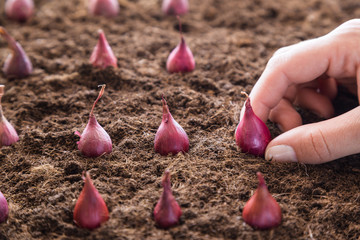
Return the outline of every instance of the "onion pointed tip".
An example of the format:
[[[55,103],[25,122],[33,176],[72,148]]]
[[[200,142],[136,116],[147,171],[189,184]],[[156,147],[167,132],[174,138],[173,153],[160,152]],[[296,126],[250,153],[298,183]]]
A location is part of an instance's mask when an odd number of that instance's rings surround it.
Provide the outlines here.
[[[249,96],[247,92],[243,91],[241,91],[241,94],[245,95],[247,99],[248,97],[249,99]]]
[[[89,180],[90,178],[90,182],[91,180],[90,175],[88,171],[83,171],[82,173],[82,177],[80,177],[84,180],[82,181],[86,181],[87,176]]]
[[[256,174],[258,178],[259,184],[260,185],[265,185],[266,187],[266,185],[263,175],[262,176],[261,172],[257,172]]]
[[[163,109],[163,119],[164,117],[168,118],[169,117],[168,115],[170,114],[168,106],[166,101],[164,97],[162,97]],[[166,122],[168,121],[167,119]]]
[[[86,181],[92,182],[90,175],[91,174],[87,171],[83,171],[82,176],[83,180]]]
[[[165,188],[169,188],[171,187],[170,178],[170,172],[169,170],[165,170],[164,175],[162,181],[162,186]]]

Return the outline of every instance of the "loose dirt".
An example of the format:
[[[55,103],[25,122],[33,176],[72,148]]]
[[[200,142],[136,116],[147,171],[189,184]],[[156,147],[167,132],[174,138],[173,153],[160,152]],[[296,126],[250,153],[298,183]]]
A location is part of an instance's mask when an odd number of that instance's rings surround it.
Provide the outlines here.
[[[276,49],[325,34],[343,22],[360,15],[360,2],[352,0],[280,0],[276,1],[256,0],[190,0],[191,12],[182,18],[185,38],[196,59],[196,70],[188,74],[168,74],[165,69],[166,57],[179,41],[177,18],[163,16],[159,0],[120,0],[121,14],[113,19],[89,16],[83,0],[61,1],[37,0],[36,15],[28,23],[20,24],[7,20],[2,12],[0,23],[21,43],[34,65],[34,75],[24,79],[7,79],[1,72],[0,83],[6,85],[6,91],[2,101],[5,115],[19,133],[20,141],[13,146],[0,148],[0,188],[9,202],[10,218],[0,226],[0,239],[358,239],[360,235],[360,163],[358,155],[321,165],[276,164],[240,152],[236,147],[234,133],[244,99],[240,91],[250,91]],[[283,212],[283,223],[272,231],[256,231],[244,223],[241,216],[243,207],[257,186],[256,171],[262,171],[270,191],[279,203]],[[84,170],[89,171],[110,212],[110,220],[97,230],[91,231],[79,228],[73,223],[72,212],[83,185],[81,175]],[[84,157],[78,152],[76,130],[82,132],[87,122],[91,106],[99,91],[98,84],[107,83],[105,93],[95,109],[97,120],[112,137],[114,152],[94,159]],[[189,154],[163,157],[153,151],[153,141],[162,116],[161,95],[166,97],[171,113],[188,134],[190,141]],[[160,182],[164,169],[171,169],[174,194],[184,212],[180,224],[168,230],[157,229],[152,218],[152,211],[162,191]],[[97,31],[103,29],[118,60],[119,69],[95,70],[89,63],[89,57],[97,41]],[[338,111],[357,105],[356,100],[345,92],[336,100]],[[0,65],[9,53],[5,42],[0,40]],[[302,110],[304,122],[319,121],[311,114]],[[280,133],[274,124],[268,123],[273,137]]]

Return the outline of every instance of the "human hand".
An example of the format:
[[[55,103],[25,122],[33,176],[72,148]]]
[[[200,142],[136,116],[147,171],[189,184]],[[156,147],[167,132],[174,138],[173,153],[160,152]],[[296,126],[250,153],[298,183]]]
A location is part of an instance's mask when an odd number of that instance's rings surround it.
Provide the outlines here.
[[[267,147],[264,159],[281,162],[297,162],[313,164],[323,163],[360,152],[360,106],[344,114],[333,118],[334,110],[331,100],[337,95],[337,84],[344,86],[351,92],[358,95],[360,87],[357,87],[357,83],[360,79],[360,19],[354,19],[343,24],[328,34],[324,36],[279,49],[269,61],[263,73],[254,87],[250,95],[254,112],[265,122],[268,118],[279,125],[280,129],[286,131],[271,141]],[[321,116],[330,119],[317,123],[302,125],[301,115],[293,108],[294,104],[309,109]]]

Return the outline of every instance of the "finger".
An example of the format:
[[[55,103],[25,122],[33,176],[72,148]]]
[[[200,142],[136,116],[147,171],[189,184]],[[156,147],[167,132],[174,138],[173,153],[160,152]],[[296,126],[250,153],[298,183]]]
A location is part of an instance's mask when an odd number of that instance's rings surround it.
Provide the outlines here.
[[[300,114],[295,110],[290,102],[286,99],[282,99],[278,105],[274,108],[272,109],[270,113],[269,118],[272,122],[276,122],[281,130],[283,131],[287,131],[291,129],[299,126],[302,125],[302,120]]]
[[[287,99],[290,103],[293,103],[295,101],[298,87],[294,85],[290,86],[289,85],[288,89],[283,98]]]
[[[293,47],[297,45],[295,43],[294,45],[286,46],[279,49],[274,52],[273,56],[279,55],[284,53],[288,51]]]
[[[269,143],[265,155],[265,159],[280,162],[296,162],[314,164],[322,163],[360,152],[360,107],[357,108],[337,117],[321,122],[305,125],[295,128],[280,135]]]
[[[298,90],[298,93],[296,103],[298,104],[302,107],[310,110],[319,116],[325,118],[329,118],[333,116],[334,114],[334,108],[329,98],[324,95],[317,93],[314,89],[306,88],[302,88]]]
[[[300,43],[288,50],[271,58],[263,73],[255,85],[250,95],[253,105],[253,110],[263,121],[267,120],[270,110],[278,104],[288,90],[289,86],[296,84],[308,82],[313,80],[322,75],[328,68],[330,55],[327,44],[319,38]]]
[[[354,19],[343,24],[328,34],[322,37],[302,42],[282,51],[278,54],[272,57],[250,95],[253,99],[253,110],[264,122],[267,118],[271,108],[275,107],[281,100],[290,85],[308,82],[317,78],[325,73],[329,76],[337,79],[342,78],[347,78],[356,76],[356,68],[360,63],[360,59],[357,53],[360,52],[360,46],[357,39],[360,37],[360,19]]]
[[[288,100],[290,102],[294,102],[294,101],[296,97],[297,88],[294,84],[294,86],[290,86],[284,96],[284,99]],[[244,103],[240,113],[240,120],[241,120],[243,115],[245,111],[245,101]],[[270,117],[271,122],[272,121]],[[286,128],[285,126],[284,130]],[[265,120],[264,122],[266,122]],[[276,120],[275,122],[277,122]],[[281,127],[280,125],[279,127]]]

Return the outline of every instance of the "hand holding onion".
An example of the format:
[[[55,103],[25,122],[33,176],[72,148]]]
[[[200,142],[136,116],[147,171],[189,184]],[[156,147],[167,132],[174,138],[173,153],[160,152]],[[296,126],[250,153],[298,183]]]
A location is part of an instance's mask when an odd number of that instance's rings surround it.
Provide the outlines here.
[[[313,164],[328,162],[342,157],[360,152],[360,106],[344,114],[333,118],[334,110],[331,100],[337,95],[337,86],[342,85],[357,95],[356,77],[360,79],[360,46],[358,42],[360,35],[360,19],[353,19],[341,25],[327,35],[279,49],[270,60],[266,68],[250,94],[253,111],[264,123],[268,118],[279,125],[280,129],[285,132],[270,142],[266,149],[265,159],[282,162],[299,162]],[[320,122],[306,125],[302,125],[302,121],[298,112],[294,108],[294,104],[309,109],[322,117],[330,119]]]

